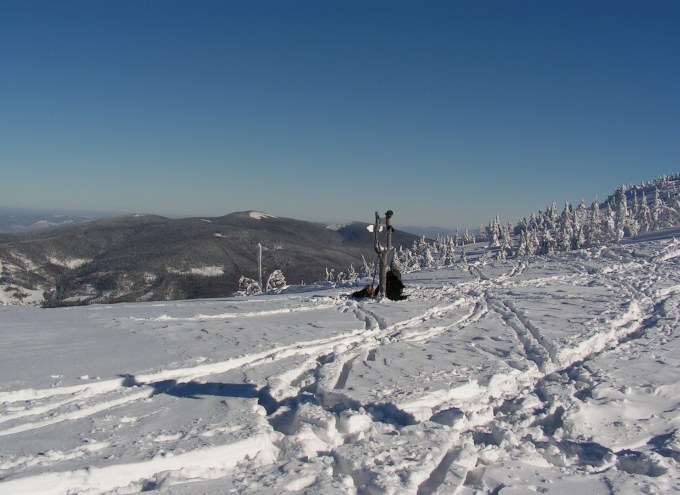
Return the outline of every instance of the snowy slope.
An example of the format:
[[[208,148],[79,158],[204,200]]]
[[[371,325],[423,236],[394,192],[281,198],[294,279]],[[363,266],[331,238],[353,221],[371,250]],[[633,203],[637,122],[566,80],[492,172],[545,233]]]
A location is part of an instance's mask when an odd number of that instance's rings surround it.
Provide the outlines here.
[[[257,297],[49,309],[0,306],[0,494],[133,493],[144,491],[175,494],[284,493],[364,494],[668,493],[680,491],[680,270],[680,245],[668,231],[664,237],[547,257],[509,260],[405,274],[408,301],[353,300],[337,289]]]

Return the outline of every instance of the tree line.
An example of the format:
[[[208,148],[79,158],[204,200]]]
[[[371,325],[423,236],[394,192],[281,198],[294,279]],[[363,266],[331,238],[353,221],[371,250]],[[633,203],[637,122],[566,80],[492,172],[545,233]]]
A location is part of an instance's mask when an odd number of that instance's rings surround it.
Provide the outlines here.
[[[653,181],[633,186],[624,184],[602,203],[596,197],[588,207],[582,199],[576,207],[566,201],[560,213],[555,201],[543,211],[532,212],[528,219],[524,218],[515,224],[503,224],[498,214],[487,226],[481,225],[477,233],[455,231],[455,235],[439,236],[434,240],[423,237],[408,247],[402,246],[395,250],[394,257],[402,271],[409,272],[423,269],[444,267],[467,262],[467,251],[473,244],[486,243],[488,248],[483,257],[501,259],[516,256],[546,255],[598,246],[646,233],[680,226],[680,174],[667,175]],[[377,262],[363,259],[361,266],[356,268],[352,265],[344,271],[327,270],[321,282],[336,286],[354,286],[377,276]],[[242,276],[238,294],[250,295],[262,292],[257,282]],[[278,269],[272,281],[268,280],[265,291],[278,291],[285,287],[285,279]]]

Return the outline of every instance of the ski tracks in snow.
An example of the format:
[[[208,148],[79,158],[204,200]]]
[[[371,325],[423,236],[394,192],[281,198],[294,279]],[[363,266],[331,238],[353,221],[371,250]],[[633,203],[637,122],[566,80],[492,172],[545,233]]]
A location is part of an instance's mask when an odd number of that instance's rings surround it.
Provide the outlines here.
[[[272,310],[134,318],[141,322],[185,323],[269,317],[329,310],[352,315],[358,326],[325,338],[297,341],[223,360],[132,375],[73,386],[0,392],[0,438],[36,431],[62,423],[104,414],[125,421],[118,411],[137,403],[151,417],[163,407],[154,403],[169,393],[186,398],[201,391],[218,396],[223,388],[227,411],[258,409],[259,420],[247,426],[253,411],[221,427],[218,413],[209,428],[178,427],[179,433],[157,431],[154,436],[162,445],[192,433],[205,439],[175,453],[159,451],[137,460],[110,458],[99,467],[58,470],[68,456],[85,458],[109,447],[105,440],[69,454],[47,455],[40,462],[56,471],[17,477],[15,469],[28,463],[28,459],[0,458],[0,493],[28,493],[34,488],[46,493],[168,490],[182,481],[219,478],[240,469],[241,475],[229,481],[236,491],[249,492],[247,479],[267,480],[280,488],[301,489],[311,486],[329,493],[416,493],[420,495],[451,493],[463,488],[492,491],[502,485],[488,482],[489,450],[498,455],[522,455],[522,428],[549,436],[564,427],[564,415],[579,401],[570,395],[550,399],[550,383],[560,376],[575,374],[590,361],[631,343],[630,338],[663,324],[672,334],[672,325],[659,318],[678,318],[672,307],[662,314],[658,308],[678,299],[680,283],[663,264],[676,263],[680,250],[674,245],[643,259],[625,249],[600,251],[593,259],[560,260],[575,267],[568,275],[552,275],[549,260],[508,262],[496,274],[477,264],[468,268],[472,279],[450,287],[415,286],[404,304],[377,300],[359,301],[338,297],[300,299],[296,307]],[[500,343],[526,360],[525,364],[488,370],[487,381],[473,375],[453,383],[449,370],[441,370],[445,380],[401,395],[389,393],[385,384],[375,382],[379,399],[366,400],[352,388],[360,374],[393,367],[392,349],[437,352],[454,336],[492,326],[496,317],[512,332],[507,336],[491,334],[490,343],[470,349],[501,353]],[[576,333],[553,327],[522,305],[535,300],[535,291],[556,284],[586,289],[592,285],[617,293],[619,305],[596,315],[587,313],[592,300],[584,299],[581,320],[573,325]],[[555,466],[564,457],[593,455],[580,444],[547,439],[532,441],[530,455]],[[291,463],[300,471],[282,487],[271,475]],[[236,373],[255,379],[228,386],[207,380]],[[560,291],[542,291],[543,297],[577,299]],[[604,455],[595,464],[601,467],[617,458]],[[388,458],[402,458],[401,466],[390,466]],[[464,349],[452,349],[452,359]],[[621,265],[610,270],[610,260]],[[223,443],[211,442],[222,434]]]

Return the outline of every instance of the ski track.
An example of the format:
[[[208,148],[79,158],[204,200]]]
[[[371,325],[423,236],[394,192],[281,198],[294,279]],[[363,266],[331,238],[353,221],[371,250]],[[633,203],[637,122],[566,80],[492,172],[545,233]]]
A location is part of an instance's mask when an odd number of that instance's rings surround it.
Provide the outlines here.
[[[270,424],[277,415],[278,432],[294,430],[294,422],[281,422],[279,409],[284,403],[299,404],[305,394],[314,396],[321,414],[338,416],[338,405],[344,402],[355,412],[368,404],[355,404],[343,392],[357,360],[375,361],[377,348],[396,343],[419,343],[462,329],[483,319],[490,313],[499,315],[516,337],[530,366],[527,371],[515,370],[498,383],[484,385],[471,378],[466,386],[451,390],[436,390],[395,406],[403,412],[413,414],[418,425],[442,412],[460,410],[467,420],[448,426],[448,438],[432,461],[432,466],[410,485],[413,493],[428,495],[454,485],[478,489],[485,467],[464,459],[464,449],[457,443],[461,438],[482,430],[494,421],[493,415],[482,414],[509,401],[518,402],[534,394],[550,376],[570,369],[613,349],[632,334],[645,329],[643,323],[654,316],[653,297],[671,298],[680,292],[680,284],[656,289],[655,279],[631,284],[630,278],[599,273],[596,278],[616,284],[614,289],[626,295],[623,312],[588,322],[593,331],[569,349],[559,349],[508,295],[507,288],[545,285],[555,281],[577,284],[585,278],[578,274],[570,276],[538,276],[523,280],[530,268],[529,262],[521,261],[494,280],[475,265],[468,268],[474,280],[461,283],[448,300],[425,309],[414,316],[390,323],[372,308],[374,302],[361,302],[336,298],[330,301],[300,300],[297,307],[240,313],[198,314],[188,317],[161,316],[149,318],[129,318],[140,321],[165,321],[184,322],[271,316],[288,313],[334,309],[353,313],[360,327],[332,337],[294,343],[222,361],[73,386],[0,392],[0,403],[17,405],[15,411],[0,417],[2,437],[100,413],[135,401],[154,400],[155,385],[170,380],[182,383],[238,369],[247,370],[295,356],[308,356],[301,364],[281,374],[271,376],[258,387],[258,395],[266,390],[276,402],[272,407]],[[191,466],[206,479],[223,476],[239,462],[254,458],[260,452],[268,452],[269,435],[257,433],[237,442],[194,450],[174,456],[158,457],[135,463],[113,464],[102,468],[46,473],[3,481],[0,477],[0,493],[63,493],[66,489],[72,492],[103,493],[122,488],[131,492],[145,490],[149,480],[158,480],[158,472],[176,472],[178,482],[183,480],[180,471]],[[680,257],[680,249],[671,246],[643,260],[623,260],[612,250],[604,249],[599,252],[600,258],[611,258],[628,270],[653,273],[660,264]],[[359,494],[361,485],[367,482],[366,475],[338,463],[336,455],[335,470],[351,477]],[[264,455],[257,459],[259,464],[276,463],[277,457]],[[452,313],[459,309],[467,309],[463,315],[452,319]],[[352,434],[345,433],[342,443],[354,442]],[[458,474],[455,483],[450,478],[455,467]],[[328,451],[333,452],[334,444],[329,440]],[[552,418],[557,421],[561,413],[557,410]],[[205,465],[206,458],[216,460]]]

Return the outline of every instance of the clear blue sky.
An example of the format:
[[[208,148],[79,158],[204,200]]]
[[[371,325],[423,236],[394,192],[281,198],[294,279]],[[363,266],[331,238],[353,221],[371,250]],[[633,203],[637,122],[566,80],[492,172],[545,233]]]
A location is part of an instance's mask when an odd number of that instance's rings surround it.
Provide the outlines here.
[[[655,0],[415,1],[156,1],[152,0],[64,1],[0,0],[0,206],[138,212],[185,216],[214,216],[250,209],[311,221],[371,220],[375,211],[395,210],[394,225],[477,226],[499,213],[504,221],[514,221],[550,204],[602,198],[624,183],[637,183],[680,170],[680,2]]]

